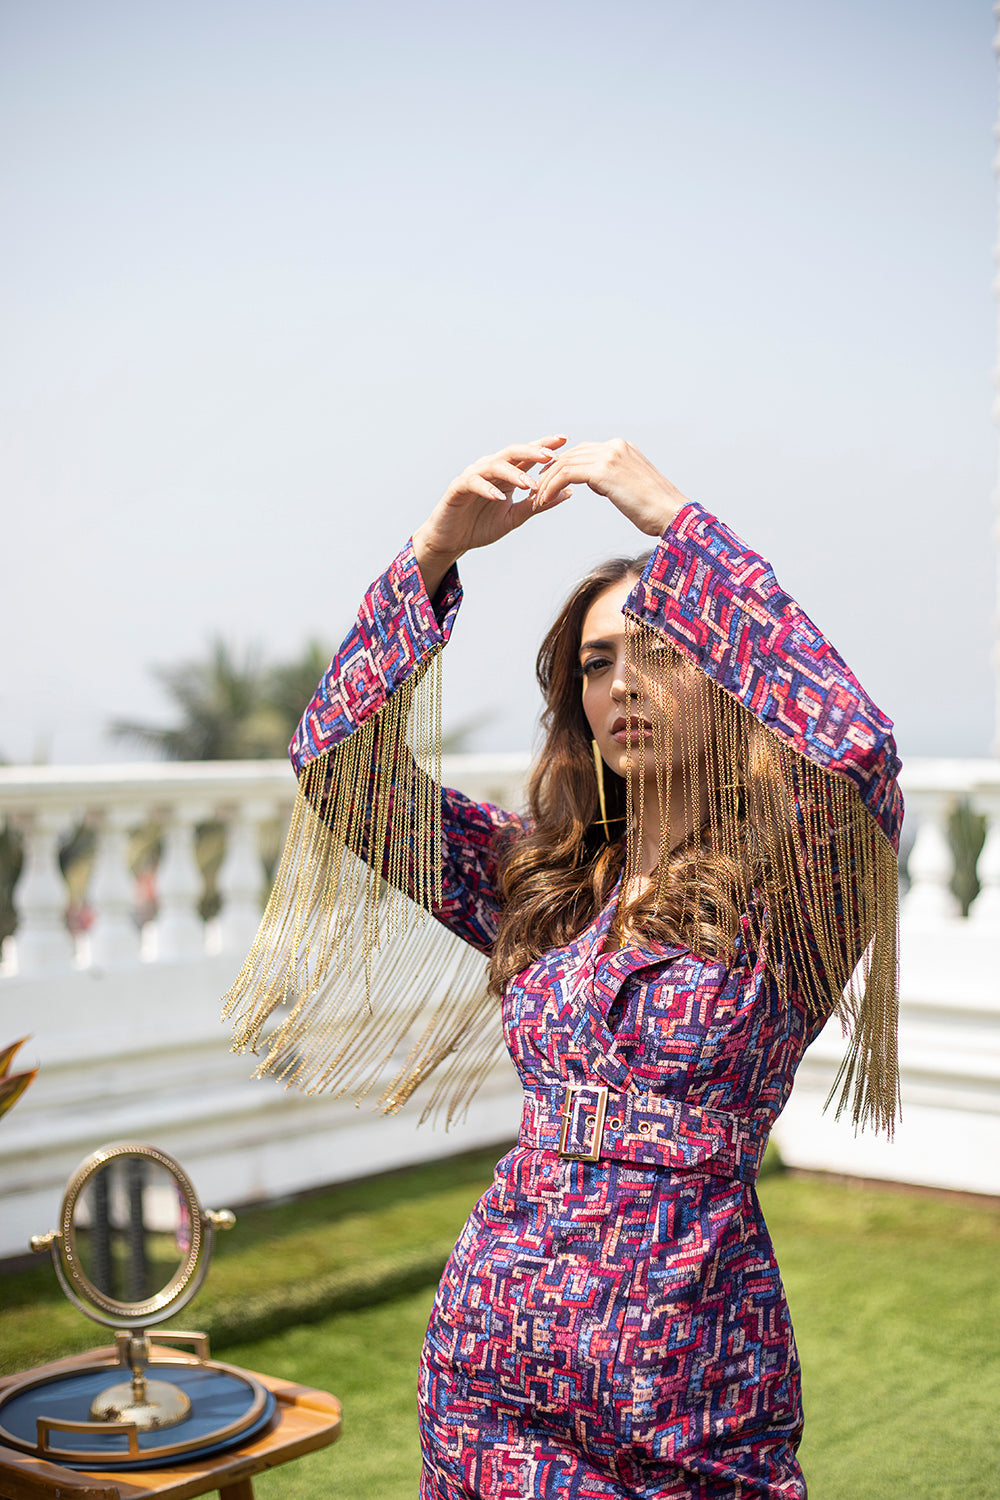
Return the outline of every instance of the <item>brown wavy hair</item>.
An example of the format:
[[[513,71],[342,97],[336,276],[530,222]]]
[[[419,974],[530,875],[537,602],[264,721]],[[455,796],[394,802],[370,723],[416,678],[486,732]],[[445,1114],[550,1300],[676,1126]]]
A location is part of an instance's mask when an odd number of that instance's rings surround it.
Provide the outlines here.
[[[533,830],[499,849],[498,867],[501,914],[490,966],[490,990],[499,995],[508,981],[549,950],[564,945],[588,926],[606,903],[625,864],[626,782],[604,765],[604,781],[610,841],[601,825],[590,728],[583,710],[579,657],[584,618],[594,601],[610,587],[641,575],[650,553],[630,558],[616,557],[598,566],[576,586],[545,638],[537,656],[536,675],[546,704],[540,720],[546,738],[528,779],[528,811]],[[760,863],[745,813],[744,795],[727,797],[710,785],[712,816],[670,855],[665,880],[658,881],[659,897],[650,890],[632,900],[620,918],[633,930],[655,940],[680,943],[708,957],[731,953],[747,896],[747,871]],[[714,747],[715,781],[733,786],[753,779],[753,762],[767,746],[750,719],[739,745],[727,734],[727,745]],[[718,757],[729,752],[743,764],[718,775]],[[727,822],[727,837],[718,838],[721,821]],[[740,846],[741,858],[722,852]]]

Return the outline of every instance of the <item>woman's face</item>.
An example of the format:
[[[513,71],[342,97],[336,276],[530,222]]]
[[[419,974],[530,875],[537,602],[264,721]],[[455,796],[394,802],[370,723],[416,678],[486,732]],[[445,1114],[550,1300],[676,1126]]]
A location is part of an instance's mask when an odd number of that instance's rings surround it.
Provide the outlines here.
[[[663,657],[666,670],[647,682],[633,680],[631,694],[626,687],[625,660],[625,619],[621,611],[637,580],[630,577],[598,594],[583,619],[580,649],[584,714],[606,764],[619,776],[629,776],[631,763],[641,756],[641,772],[645,778],[654,778],[653,725],[657,720],[670,735],[671,754],[674,770],[703,754],[708,716],[705,711],[708,685],[702,673],[665,647]],[[629,724],[631,728],[631,751],[629,745]]]

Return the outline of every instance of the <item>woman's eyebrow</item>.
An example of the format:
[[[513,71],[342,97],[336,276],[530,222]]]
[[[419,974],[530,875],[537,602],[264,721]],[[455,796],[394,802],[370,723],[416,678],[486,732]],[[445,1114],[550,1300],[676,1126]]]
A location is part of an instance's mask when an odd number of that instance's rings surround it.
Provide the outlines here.
[[[615,643],[609,639],[597,639],[588,641],[582,642],[579,651],[581,655],[588,650],[597,649],[612,649]]]

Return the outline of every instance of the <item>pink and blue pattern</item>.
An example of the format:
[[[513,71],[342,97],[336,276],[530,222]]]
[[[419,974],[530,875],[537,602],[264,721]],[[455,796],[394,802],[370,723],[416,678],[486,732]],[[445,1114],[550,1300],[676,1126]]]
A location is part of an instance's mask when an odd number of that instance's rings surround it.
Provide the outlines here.
[[[567,947],[542,956],[508,986],[502,1005],[505,1039],[526,1091],[520,1143],[499,1162],[493,1184],[476,1205],[445,1269],[427,1332],[419,1379],[423,1500],[626,1500],[763,1496],[799,1500],[807,1491],[795,1454],[803,1427],[798,1360],[781,1280],[753,1184],[768,1132],[786,1102],[802,1052],[819,1029],[794,985],[783,1000],[767,967],[766,931],[756,948],[742,942],[729,963],[657,942],[604,952],[618,895]],[[902,815],[891,727],[807,616],[781,591],[768,564],[698,506],[690,505],[656,548],[626,607],[669,639],[797,751],[851,780],[894,846]],[[360,616],[304,717],[291,751],[298,769],[342,739],[448,637],[461,596],[456,573],[450,574],[432,606],[409,547],[367,594]],[[445,895],[438,919],[485,952],[497,926],[496,840],[520,824],[515,815],[444,792]],[[585,1161],[589,1126],[558,1155],[558,1118],[567,1085],[589,1101],[607,1089],[606,1153]]]

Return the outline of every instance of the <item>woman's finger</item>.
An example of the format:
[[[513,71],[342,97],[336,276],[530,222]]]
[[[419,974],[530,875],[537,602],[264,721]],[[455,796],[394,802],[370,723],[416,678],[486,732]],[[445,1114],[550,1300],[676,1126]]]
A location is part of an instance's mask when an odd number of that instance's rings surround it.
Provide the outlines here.
[[[540,476],[535,498],[535,510],[545,509],[553,495],[570,484],[587,483],[593,468],[585,463],[570,462],[570,455],[562,455]]]
[[[511,445],[490,457],[504,460],[514,463],[523,468],[531,467],[537,464],[545,465],[551,462],[558,444],[550,440],[547,442]]]
[[[540,448],[549,450],[561,448],[567,443],[568,439],[565,434],[559,434],[541,438],[534,441],[525,446],[532,448]]]
[[[462,479],[462,489],[468,493],[476,494],[486,499],[496,501],[507,501],[510,497],[497,486],[491,483],[489,479],[480,473],[473,472]]]
[[[527,489],[533,492],[537,487],[537,479],[530,477],[516,464],[505,461],[501,455],[497,455],[486,461],[479,467],[478,472],[492,480],[502,484],[507,484],[514,488]]]

